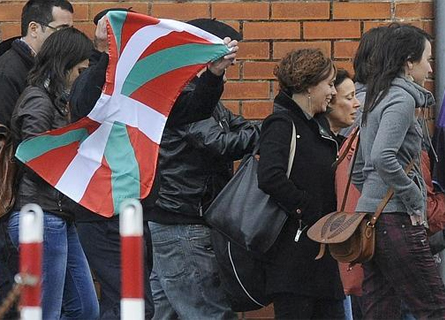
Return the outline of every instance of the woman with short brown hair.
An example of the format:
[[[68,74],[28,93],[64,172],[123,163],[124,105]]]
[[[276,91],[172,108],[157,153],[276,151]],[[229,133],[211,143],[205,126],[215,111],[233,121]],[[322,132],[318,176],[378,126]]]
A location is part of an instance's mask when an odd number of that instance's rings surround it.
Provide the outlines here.
[[[275,73],[280,85],[280,90],[274,101],[274,112],[263,123],[260,141],[261,154],[258,172],[259,187],[287,211],[289,216],[276,242],[267,253],[267,263],[266,270],[267,278],[266,291],[273,299],[276,319],[344,319],[343,302],[344,297],[336,260],[327,254],[319,260],[315,260],[320,246],[307,237],[306,230],[320,218],[336,209],[336,203],[334,185],[334,163],[336,159],[338,146],[336,141],[330,136],[329,126],[323,114],[336,91],[334,85],[336,70],[331,60],[316,48],[290,51],[275,69]],[[286,174],[287,170],[293,129],[292,124],[296,129],[296,151],[289,179]]]

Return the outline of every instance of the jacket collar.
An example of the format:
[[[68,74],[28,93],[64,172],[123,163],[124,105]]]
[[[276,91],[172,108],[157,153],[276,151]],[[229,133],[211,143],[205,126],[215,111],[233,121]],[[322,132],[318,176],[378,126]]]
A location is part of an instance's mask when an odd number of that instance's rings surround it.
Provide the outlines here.
[[[318,131],[321,137],[326,138],[330,140],[333,139],[330,133],[329,124],[327,120],[323,114],[318,114],[313,117],[309,119],[308,118],[301,108],[289,95],[282,91],[281,90],[275,98],[274,103],[274,112],[288,112],[293,114],[297,116],[310,124],[315,127]]]
[[[24,63],[30,70],[34,63],[34,59],[31,48],[23,41],[20,39],[18,39],[13,42],[11,46],[11,50],[14,50],[20,57]]]

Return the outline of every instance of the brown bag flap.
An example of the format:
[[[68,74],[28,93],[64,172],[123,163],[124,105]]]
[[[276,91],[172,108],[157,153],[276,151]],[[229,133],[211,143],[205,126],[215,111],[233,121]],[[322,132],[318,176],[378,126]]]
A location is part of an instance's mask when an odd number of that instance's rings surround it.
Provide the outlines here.
[[[316,222],[307,232],[308,237],[314,241],[327,244],[334,243],[339,243],[343,242],[352,236],[362,220],[369,214],[365,213],[356,213],[338,212],[334,212],[325,216]]]

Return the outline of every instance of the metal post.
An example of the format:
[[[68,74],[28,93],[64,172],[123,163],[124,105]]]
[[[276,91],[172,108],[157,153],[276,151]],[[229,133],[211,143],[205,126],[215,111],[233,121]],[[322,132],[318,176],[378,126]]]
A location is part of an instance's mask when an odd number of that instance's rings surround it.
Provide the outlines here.
[[[134,199],[130,199],[123,202],[120,209],[120,217],[121,255],[121,267],[122,271],[121,276],[122,289],[121,298],[121,320],[141,320],[145,319],[144,290],[144,281],[143,270],[144,266],[143,259],[143,222],[142,207],[139,201]]]
[[[22,209],[20,213],[19,224],[19,236],[20,268],[20,275],[23,286],[20,305],[21,320],[38,320],[42,319],[41,299],[41,284],[43,244],[43,213],[41,207],[35,204],[27,204]]]

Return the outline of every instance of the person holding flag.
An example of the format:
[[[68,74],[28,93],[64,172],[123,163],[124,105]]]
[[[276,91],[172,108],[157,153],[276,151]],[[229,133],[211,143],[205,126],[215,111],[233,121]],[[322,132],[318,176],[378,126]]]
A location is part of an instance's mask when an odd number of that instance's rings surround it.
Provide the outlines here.
[[[100,285],[101,294],[100,305],[100,319],[120,319],[120,251],[119,220],[117,215],[109,218],[98,215],[83,208],[79,208],[76,213],[76,220],[80,240],[87,256],[90,265]],[[226,67],[233,63],[238,49],[236,41],[229,41],[227,38],[226,42],[231,49],[230,55],[209,64],[207,70],[203,76],[199,78],[194,89],[181,92],[172,109],[166,123],[166,127],[174,127],[210,117],[223,91],[223,75]],[[74,122],[88,115],[91,111],[100,97],[106,80],[106,71],[109,64],[109,48],[107,34],[107,17],[103,17],[109,12],[117,11],[126,12],[132,10],[119,8],[110,8],[97,14],[93,21],[97,24],[94,43],[97,48],[90,59],[90,66],[79,77],[74,84],[70,96],[70,107],[72,111],[72,121]],[[144,269],[145,303],[145,316],[149,319],[154,315],[154,309],[149,278],[152,268],[152,245],[148,224],[144,223],[144,229],[146,265]],[[144,211],[144,221],[148,220],[148,212],[152,208],[156,193],[157,186],[155,182],[152,194],[142,200]],[[143,160],[149,162],[150,155],[146,154]]]

